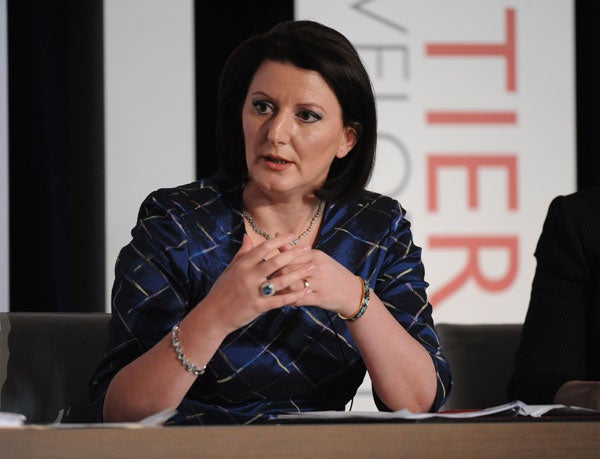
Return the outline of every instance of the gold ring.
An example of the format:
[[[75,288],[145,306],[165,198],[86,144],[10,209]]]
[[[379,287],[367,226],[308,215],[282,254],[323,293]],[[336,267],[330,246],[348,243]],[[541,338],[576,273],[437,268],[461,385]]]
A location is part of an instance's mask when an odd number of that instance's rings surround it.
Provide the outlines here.
[[[310,284],[308,280],[304,278],[302,280],[304,284],[305,289],[309,289],[310,288]]]

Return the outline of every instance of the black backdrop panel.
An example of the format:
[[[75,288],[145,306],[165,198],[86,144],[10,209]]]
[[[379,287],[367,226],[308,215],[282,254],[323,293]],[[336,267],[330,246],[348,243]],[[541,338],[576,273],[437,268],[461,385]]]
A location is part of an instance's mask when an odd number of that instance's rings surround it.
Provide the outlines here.
[[[585,188],[596,185],[600,185],[600,36],[600,3],[596,0],[577,0],[575,4],[576,14],[575,32],[576,44],[576,79],[577,155],[577,180],[578,188]]]
[[[10,311],[103,311],[105,306],[104,236],[103,42],[102,0],[8,0],[9,105]]]
[[[294,5],[293,0],[268,0],[245,2],[195,0],[195,20],[196,116],[196,170],[198,179],[214,173],[218,167],[215,151],[214,137],[218,79],[226,59],[236,46],[253,33],[269,29],[279,21],[293,19]]]

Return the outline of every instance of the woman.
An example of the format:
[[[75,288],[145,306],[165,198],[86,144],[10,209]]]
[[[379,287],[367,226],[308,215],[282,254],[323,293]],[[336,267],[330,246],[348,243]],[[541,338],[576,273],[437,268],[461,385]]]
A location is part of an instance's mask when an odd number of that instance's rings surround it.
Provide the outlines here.
[[[337,31],[312,21],[288,21],[245,41],[233,52],[225,66],[220,82],[217,138],[221,174],[188,185],[154,192],[142,204],[131,242],[123,248],[117,261],[108,352],[90,384],[99,416],[106,421],[137,420],[172,406],[179,412],[168,423],[239,424],[266,422],[281,413],[317,410],[344,410],[369,371],[377,406],[383,410],[410,409],[413,413],[440,409],[452,382],[433,324],[419,248],[414,245],[405,212],[395,200],[364,190],[373,167],[376,138],[376,110],[370,80],[352,44]]]

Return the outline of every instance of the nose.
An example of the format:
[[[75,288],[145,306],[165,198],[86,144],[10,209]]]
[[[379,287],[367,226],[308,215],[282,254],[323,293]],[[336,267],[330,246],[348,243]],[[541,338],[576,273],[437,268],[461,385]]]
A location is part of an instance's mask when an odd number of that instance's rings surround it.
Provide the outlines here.
[[[275,146],[279,144],[283,144],[288,143],[292,127],[290,117],[281,112],[277,112],[271,119],[269,123],[267,136],[269,143]]]

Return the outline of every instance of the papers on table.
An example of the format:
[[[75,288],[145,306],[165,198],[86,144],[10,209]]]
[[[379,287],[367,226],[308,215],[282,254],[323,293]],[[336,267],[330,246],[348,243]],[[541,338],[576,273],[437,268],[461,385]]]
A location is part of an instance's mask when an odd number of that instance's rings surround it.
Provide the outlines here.
[[[61,423],[39,424],[26,424],[26,418],[23,414],[4,412],[0,412],[0,428],[5,427],[33,427],[43,429],[65,429],[88,428],[137,428],[158,427],[162,425],[178,411],[173,408],[169,408],[148,417],[138,422],[125,422],[113,423],[109,422],[103,423]]]
[[[116,422],[94,423],[65,423],[45,425],[40,427],[46,427],[58,429],[94,428],[122,428],[135,429],[153,427],[160,427],[178,411],[173,408],[169,408],[150,416],[149,416],[138,422]]]
[[[23,414],[8,412],[0,412],[0,427],[15,427],[23,425],[25,422],[26,418]]]
[[[548,405],[528,405],[519,400],[509,403],[479,410],[462,410],[444,411],[436,413],[414,413],[405,409],[393,412],[386,412],[364,411],[360,412],[322,411],[283,414],[276,417],[275,420],[290,421],[317,422],[349,421],[353,420],[370,422],[400,420],[419,420],[435,418],[458,419],[476,418],[495,415],[508,417],[521,416],[540,417],[552,413],[570,415],[577,415],[596,414],[600,416],[600,412],[579,407],[572,407],[558,404]]]
[[[544,416],[581,416],[590,415],[600,417],[600,412],[580,407],[556,404],[550,405],[528,405],[520,401],[515,401],[506,404],[478,410],[462,410],[444,411],[436,413],[414,413],[405,409],[393,412],[363,411],[319,411],[283,414],[275,417],[273,422],[301,422],[306,423],[317,422],[389,422],[405,420],[444,419],[460,419],[477,418],[489,416],[506,417],[527,416],[537,418]],[[99,423],[61,423],[39,424],[26,424],[26,417],[20,413],[0,412],[0,428],[11,427],[32,427],[42,429],[110,428],[127,428],[132,429],[154,427],[160,427],[178,411],[173,408],[169,408],[146,418],[139,422]]]

